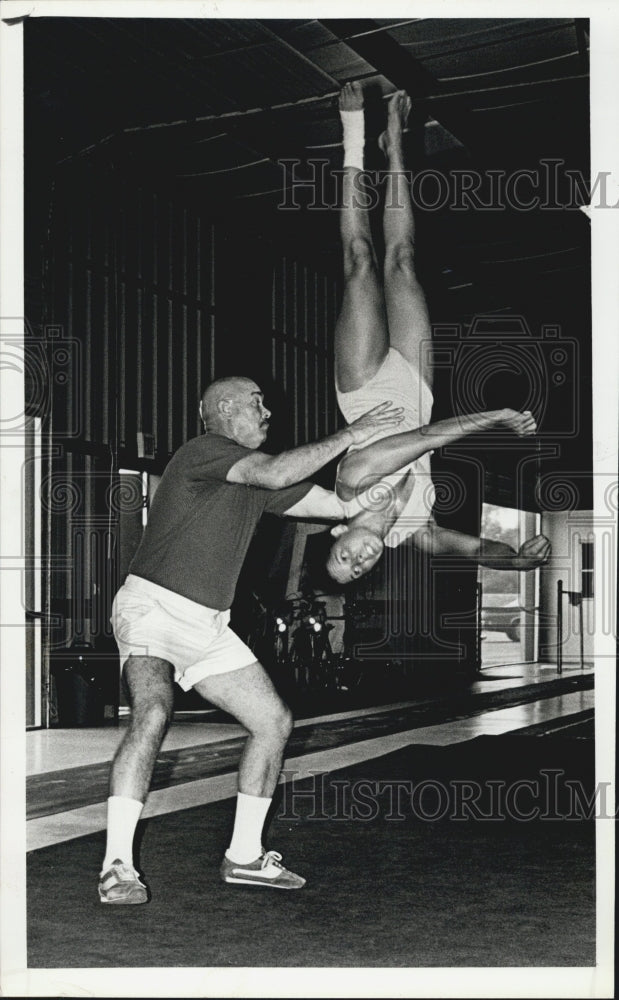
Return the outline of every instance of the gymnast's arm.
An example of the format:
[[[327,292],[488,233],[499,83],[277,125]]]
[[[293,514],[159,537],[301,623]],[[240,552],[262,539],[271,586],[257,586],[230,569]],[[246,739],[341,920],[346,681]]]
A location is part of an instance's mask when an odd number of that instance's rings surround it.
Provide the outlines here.
[[[413,486],[413,479],[409,471],[395,487],[390,486],[380,495],[380,486],[369,500],[362,495],[358,498],[356,514],[349,523],[363,523],[370,522],[375,526],[380,525],[380,533],[384,536],[400,514],[410,496]],[[342,502],[333,491],[328,491],[314,484],[306,495],[283,513],[284,517],[304,518],[312,520],[335,520],[339,522],[352,515],[350,509],[346,512]],[[340,534],[337,527],[331,532],[335,535]]]
[[[536,429],[535,420],[528,411],[524,413],[509,409],[502,409],[449,418],[413,430],[390,435],[347,454],[340,462],[337,476],[336,491],[345,502],[353,497],[360,486],[365,491],[385,476],[395,472],[413,462],[426,453],[457,441],[474,433],[493,429],[501,425],[521,436],[533,434]]]
[[[402,475],[397,483],[387,485],[381,490],[380,484],[372,491],[372,495],[366,494],[360,494],[357,499],[358,512],[353,514],[349,509],[349,519],[347,524],[337,524],[331,530],[331,535],[337,538],[346,533],[350,527],[364,527],[374,532],[384,539],[403,511],[412,493],[414,486],[414,477],[410,469]]]

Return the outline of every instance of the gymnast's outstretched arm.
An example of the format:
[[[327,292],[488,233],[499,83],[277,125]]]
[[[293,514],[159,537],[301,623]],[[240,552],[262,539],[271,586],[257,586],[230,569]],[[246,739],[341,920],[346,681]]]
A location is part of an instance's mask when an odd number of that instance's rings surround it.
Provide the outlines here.
[[[542,534],[526,540],[517,551],[505,543],[483,537],[472,536],[438,525],[432,519],[412,536],[415,547],[434,557],[439,556],[502,570],[528,571],[542,565],[548,561],[551,553],[550,541]],[[412,488],[414,478],[409,471],[391,489],[390,502],[384,504],[374,503],[373,508],[363,509],[345,525],[341,524],[333,528],[331,533],[335,538],[343,539],[351,528],[361,528],[371,532],[381,539],[385,538],[406,504]]]
[[[415,547],[433,556],[466,561],[493,569],[525,571],[536,568],[548,561],[551,553],[551,544],[547,537],[541,534],[526,540],[517,551],[505,543],[483,537],[470,536],[464,533],[440,526],[430,520],[427,526],[416,533],[413,540]]]
[[[433,450],[458,441],[474,433],[504,427],[521,436],[533,435],[536,430],[536,423],[529,410],[523,413],[510,409],[502,409],[449,418],[416,429],[385,437],[362,448],[348,453],[341,461],[338,469],[336,492],[345,501],[350,500],[359,488],[366,490],[374,483],[420,458],[424,454]]]

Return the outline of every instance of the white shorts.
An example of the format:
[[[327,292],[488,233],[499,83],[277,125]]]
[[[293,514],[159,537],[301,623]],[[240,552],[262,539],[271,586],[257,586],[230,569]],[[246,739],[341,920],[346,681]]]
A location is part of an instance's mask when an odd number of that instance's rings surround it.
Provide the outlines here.
[[[359,389],[344,393],[336,389],[337,402],[344,417],[349,424],[373,407],[386,400],[391,400],[393,405],[402,407],[404,411],[403,421],[396,427],[386,428],[373,437],[372,442],[401,432],[415,430],[430,422],[433,402],[431,389],[414,366],[397,350],[390,347],[382,365],[370,380]],[[382,483],[395,488],[406,470],[411,468],[414,476],[413,491],[400,516],[385,538],[385,544],[389,547],[396,547],[418,531],[426,526],[431,518],[436,496],[431,474],[430,451],[395,473],[382,476]],[[358,508],[353,504],[349,510],[356,512]],[[349,451],[358,450],[353,446]]]
[[[129,655],[159,657],[170,662],[174,668],[174,678],[184,690],[188,690],[204,678],[240,669],[256,662],[256,656],[229,627],[230,612],[216,610],[203,606],[140,577],[129,575],[115,597],[112,608],[111,622],[119,650],[122,669]]]

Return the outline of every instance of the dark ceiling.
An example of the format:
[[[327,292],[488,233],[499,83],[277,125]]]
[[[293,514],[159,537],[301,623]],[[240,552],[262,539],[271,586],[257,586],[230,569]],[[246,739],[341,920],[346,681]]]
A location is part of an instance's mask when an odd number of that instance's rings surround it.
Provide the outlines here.
[[[547,322],[579,342],[580,361],[569,382],[583,401],[582,440],[588,440],[588,400],[590,396],[590,274],[589,219],[577,207],[588,202],[589,142],[588,22],[569,18],[357,20],[288,20],[33,18],[25,23],[25,130],[27,216],[45,218],[54,176],[73,165],[103,163],[170,191],[220,217],[233,242],[250,229],[259,240],[276,240],[280,252],[308,253],[328,268],[339,268],[337,211],[278,211],[293,176],[308,177],[317,158],[339,169],[341,153],[337,95],[345,80],[363,79],[366,96],[367,164],[378,165],[375,140],[384,123],[384,97],[403,87],[414,99],[409,142],[414,169],[440,172],[455,192],[459,170],[481,177],[481,197],[489,200],[490,208],[448,205],[418,214],[419,233],[430,278],[425,280],[434,322],[469,322],[474,315],[525,316],[536,337]],[[490,192],[491,176],[507,178],[529,170],[518,191],[524,198],[536,193],[547,205],[519,208]],[[565,461],[580,469],[588,461],[565,447]],[[555,426],[562,425],[564,400],[552,405]],[[581,186],[567,183],[568,169],[583,180]]]
[[[546,156],[557,155],[586,172],[588,154],[583,116],[588,102],[587,24],[573,19],[502,19],[326,20],[229,20],[38,18],[26,23],[26,91],[28,113],[48,156],[59,160],[96,145],[124,138],[124,148],[150,162],[152,171],[169,173],[203,187],[220,185],[227,195],[261,195],[281,188],[281,172],[275,161],[284,156],[338,156],[339,136],[335,97],[344,81],[360,78],[373,94],[386,95],[401,86],[409,91],[426,119],[426,147],[429,155],[463,143],[473,158],[527,166]],[[564,129],[566,113],[573,127]]]
[[[32,18],[25,27],[26,159],[39,175],[51,176],[58,167],[81,158],[106,158],[208,207],[260,219],[271,218],[298,243],[307,237],[308,221],[277,210],[292,176],[304,178],[314,169],[307,161],[325,159],[332,168],[342,165],[337,95],[345,80],[363,79],[367,97],[368,165],[384,118],[384,97],[402,87],[414,98],[416,169],[436,168],[453,178],[453,170],[482,171],[486,175],[479,198],[491,200],[486,171],[540,171],[541,187],[523,179],[517,192],[524,198],[549,195],[553,208],[450,211],[450,205],[428,214],[438,252],[432,262],[467,313],[515,308],[510,288],[515,282],[571,280],[576,272],[589,274],[588,220],[575,206],[584,202],[589,173],[588,22],[566,18],[359,20],[287,20]],[[324,255],[337,257],[336,212],[314,212],[310,228]],[[583,178],[584,186],[567,183],[566,169]],[[311,197],[308,191],[298,191],[301,202]],[[546,192],[545,177],[557,178]]]
[[[565,18],[358,20],[287,20],[32,18],[25,26],[26,156],[40,173],[53,174],[57,165],[82,157],[106,157],[206,205],[259,216],[275,212],[294,169],[298,178],[308,176],[308,160],[323,159],[336,168],[342,164],[336,96],[345,80],[363,79],[367,97],[368,164],[384,117],[384,97],[397,88],[406,88],[414,99],[414,120],[418,123],[417,168],[521,171],[539,169],[541,161],[558,160],[559,204],[583,203],[584,195],[565,181],[566,168],[588,180],[588,22]],[[479,279],[469,268],[491,269],[491,285],[501,284],[501,261],[526,272],[528,260],[536,275],[588,268],[588,219],[575,209],[513,211],[432,212],[436,238],[444,246],[443,272],[455,275],[450,287],[475,285]],[[321,213],[324,245],[337,253],[336,212]],[[525,198],[532,193],[525,180],[519,190]],[[488,309],[510,305],[489,300]],[[280,161],[300,160],[296,169]]]

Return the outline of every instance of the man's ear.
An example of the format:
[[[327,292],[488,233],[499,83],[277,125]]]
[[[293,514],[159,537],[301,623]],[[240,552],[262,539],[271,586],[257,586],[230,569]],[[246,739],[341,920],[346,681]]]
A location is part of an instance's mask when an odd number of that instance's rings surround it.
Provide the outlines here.
[[[345,524],[337,524],[331,529],[330,533],[333,537],[337,538],[346,533],[348,529]]]
[[[229,416],[231,411],[232,405],[232,400],[228,398],[223,398],[218,401],[217,408],[219,413],[225,416]]]

